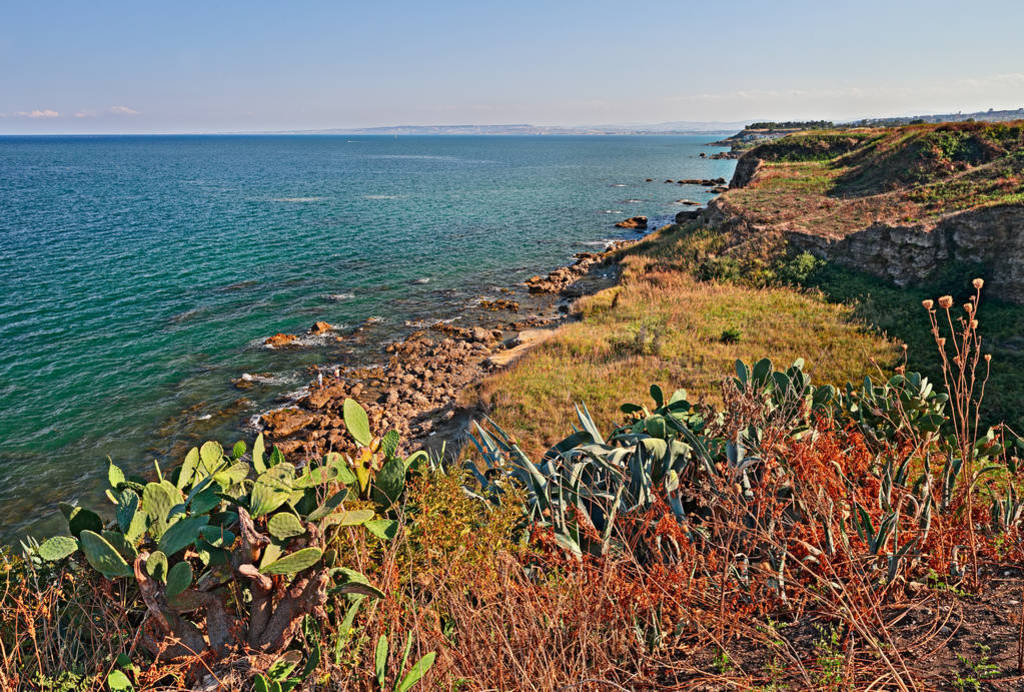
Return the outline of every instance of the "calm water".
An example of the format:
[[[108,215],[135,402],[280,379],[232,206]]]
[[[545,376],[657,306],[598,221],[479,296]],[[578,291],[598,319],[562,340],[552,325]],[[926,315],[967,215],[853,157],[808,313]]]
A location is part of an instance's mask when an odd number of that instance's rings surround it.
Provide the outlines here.
[[[350,325],[374,316],[397,329],[410,319],[455,314],[468,300],[564,263],[576,252],[619,236],[611,223],[634,213],[666,218],[682,208],[675,199],[708,200],[704,189],[663,184],[664,178],[730,177],[734,162],[698,159],[711,137],[471,137],[199,136],[195,137],[70,137],[0,138],[0,507],[0,539],[11,539],[59,500],[93,499],[105,474],[106,455],[138,473],[197,436],[239,437],[241,423],[274,396],[306,383],[305,365],[337,361],[345,355],[326,347],[283,353],[260,348],[261,338],[279,331],[300,332],[316,320]],[[272,385],[244,395],[229,384],[239,374],[270,371],[276,375]]]

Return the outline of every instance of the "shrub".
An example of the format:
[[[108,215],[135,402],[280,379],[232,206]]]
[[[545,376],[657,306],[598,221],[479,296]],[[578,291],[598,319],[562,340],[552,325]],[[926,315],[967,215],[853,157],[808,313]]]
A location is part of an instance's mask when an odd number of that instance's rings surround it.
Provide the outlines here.
[[[339,563],[338,552],[343,534],[358,526],[385,540],[393,537],[398,523],[390,516],[405,487],[407,471],[427,457],[421,452],[404,459],[398,456],[398,434],[372,437],[364,409],[349,399],[344,405],[345,423],[359,450],[354,459],[335,454],[301,468],[287,462],[277,448],[266,455],[262,436],[258,437],[250,455],[242,442],[228,453],[215,441],[190,450],[181,465],[164,474],[157,465],[155,481],[129,478],[113,463],[109,464],[107,497],[114,506],[114,520],[106,522],[97,513],[83,507],[63,506],[70,536],[54,536],[27,551],[48,564],[68,559],[113,581],[128,580],[137,592],[148,615],[141,641],[159,661],[201,657],[215,661],[245,649],[274,654],[285,652],[309,615],[323,620],[330,597],[351,594],[375,597],[382,595],[358,572]],[[346,509],[344,502],[363,499],[364,509]],[[317,666],[311,651],[308,665]]]

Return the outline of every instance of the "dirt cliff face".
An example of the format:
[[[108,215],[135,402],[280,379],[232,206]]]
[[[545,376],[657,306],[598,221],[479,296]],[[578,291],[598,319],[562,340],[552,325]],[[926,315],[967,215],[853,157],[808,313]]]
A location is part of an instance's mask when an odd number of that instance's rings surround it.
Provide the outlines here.
[[[842,139],[844,153],[830,160],[787,158],[781,164],[774,162],[767,147],[756,148],[739,159],[728,193],[710,203],[702,216],[709,226],[736,235],[738,240],[760,237],[786,240],[790,245],[847,267],[864,271],[901,285],[924,281],[952,263],[983,266],[989,294],[1008,301],[1024,304],[1024,204],[1016,193],[1022,186],[1021,163],[1024,159],[1024,149],[999,130],[1004,146],[998,153],[1003,159],[981,157],[977,163],[959,162],[921,182],[902,183],[895,177],[880,191],[843,188],[846,178],[894,177],[883,169],[895,159],[903,160],[907,170],[921,171],[916,151],[902,152],[897,130],[858,134],[865,143],[862,149]],[[787,139],[781,139],[769,146],[784,149]],[[807,192],[808,183],[820,185],[820,192]],[[958,196],[950,195],[949,190],[965,191]]]

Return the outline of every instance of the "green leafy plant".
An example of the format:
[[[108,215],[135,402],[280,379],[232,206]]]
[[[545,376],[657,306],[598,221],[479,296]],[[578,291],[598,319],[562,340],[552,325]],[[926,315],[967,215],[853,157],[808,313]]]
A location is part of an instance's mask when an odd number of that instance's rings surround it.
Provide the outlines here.
[[[151,618],[141,640],[154,654],[167,658],[211,652],[218,656],[239,645],[270,653],[282,653],[294,639],[307,615],[321,616],[330,595],[353,594],[375,597],[382,595],[360,573],[338,564],[336,542],[340,532],[359,526],[385,541],[394,535],[398,523],[386,516],[404,489],[406,473],[418,457],[399,458],[397,434],[389,433],[382,438],[371,437],[363,408],[351,400],[345,403],[346,422],[361,452],[355,461],[334,453],[300,467],[287,461],[276,447],[268,454],[261,434],[249,454],[241,442],[228,453],[215,441],[190,450],[180,465],[165,473],[158,465],[154,481],[128,477],[113,463],[108,464],[109,497],[115,518],[105,522],[98,513],[82,507],[63,506],[70,536],[53,536],[28,552],[45,561],[73,560],[108,579],[133,581]],[[351,493],[375,500],[377,509],[348,510],[344,503]]]
[[[393,675],[389,675],[388,665],[389,653],[389,643],[386,635],[382,634],[377,641],[374,657],[375,663],[375,681],[380,691],[406,692],[417,684],[420,680],[433,665],[436,657],[436,652],[429,652],[423,656],[407,670],[407,666],[413,643],[413,636],[411,632],[407,636],[400,663]],[[388,680],[394,678],[393,686],[388,687]]]

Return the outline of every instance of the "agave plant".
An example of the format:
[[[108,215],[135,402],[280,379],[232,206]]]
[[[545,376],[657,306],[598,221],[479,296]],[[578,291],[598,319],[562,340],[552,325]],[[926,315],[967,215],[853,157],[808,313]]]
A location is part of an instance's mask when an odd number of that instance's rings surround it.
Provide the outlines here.
[[[333,542],[341,529],[360,526],[385,539],[394,534],[395,522],[384,515],[403,491],[406,472],[420,455],[402,459],[397,454],[397,434],[372,438],[364,410],[351,399],[345,403],[345,421],[360,450],[354,459],[334,453],[301,467],[288,462],[276,447],[268,454],[261,434],[249,452],[241,441],[228,453],[215,441],[190,450],[180,465],[165,474],[157,464],[155,480],[129,479],[117,465],[109,463],[107,496],[114,508],[114,519],[105,522],[98,513],[82,507],[63,506],[70,535],[53,536],[37,547],[37,556],[49,562],[71,558],[112,580],[134,580],[153,625],[143,638],[149,649],[167,658],[210,651],[219,657],[235,644],[266,652],[281,652],[291,643],[306,615],[322,616],[329,594],[381,595],[360,573],[338,564]],[[355,493],[376,500],[378,509],[346,510],[344,501]]]

